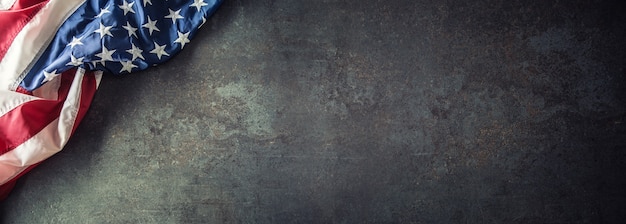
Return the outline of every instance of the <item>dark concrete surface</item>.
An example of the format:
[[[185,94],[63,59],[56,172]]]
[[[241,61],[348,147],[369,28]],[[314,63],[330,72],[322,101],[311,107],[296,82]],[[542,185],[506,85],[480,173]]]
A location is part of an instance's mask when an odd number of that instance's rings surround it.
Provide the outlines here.
[[[626,132],[626,8],[623,1],[511,1],[369,0],[351,1],[228,0],[184,51],[162,66],[125,77],[105,77],[88,115],[64,151],[52,157],[22,179],[10,197],[0,207],[2,223],[622,223],[626,218]]]

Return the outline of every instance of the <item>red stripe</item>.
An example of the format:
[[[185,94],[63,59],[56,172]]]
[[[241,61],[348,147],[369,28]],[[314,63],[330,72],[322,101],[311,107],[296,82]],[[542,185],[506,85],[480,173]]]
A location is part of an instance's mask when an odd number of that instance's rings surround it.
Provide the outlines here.
[[[49,0],[17,0],[9,10],[19,10],[29,8],[33,6],[37,5],[43,2],[47,2]]]
[[[35,100],[27,102],[17,107],[0,117],[0,155],[5,153],[15,148],[39,132],[51,122],[58,117],[62,108],[63,102],[69,91],[76,69],[72,69],[63,73],[60,78],[62,79],[59,89],[59,100]]]
[[[15,91],[15,92],[22,93],[28,95],[32,95],[30,96],[34,95],[32,93],[32,91],[30,91],[20,86],[18,86]]]
[[[78,109],[78,113],[72,130],[72,135],[84,117],[91,103],[97,89],[97,82],[94,71],[86,71],[84,75],[81,88],[80,99],[80,104]]]
[[[2,40],[0,43],[0,60],[2,60],[14,39],[20,31],[32,18],[47,2],[47,0],[17,0],[14,4],[9,10],[5,11],[0,11],[0,40]]]

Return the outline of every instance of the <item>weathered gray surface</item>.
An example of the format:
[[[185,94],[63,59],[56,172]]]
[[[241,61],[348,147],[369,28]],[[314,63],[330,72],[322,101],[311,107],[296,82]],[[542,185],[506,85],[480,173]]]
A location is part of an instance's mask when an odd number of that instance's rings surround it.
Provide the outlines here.
[[[402,1],[272,1],[234,0],[226,2],[187,48],[172,61],[154,69],[122,78],[106,77],[88,115],[65,150],[51,158],[22,179],[9,199],[3,202],[0,210],[3,223],[531,223],[620,223],[626,218],[626,181],[622,174],[626,169],[626,38],[626,8],[623,3],[600,1],[488,1],[475,2],[406,0]]]

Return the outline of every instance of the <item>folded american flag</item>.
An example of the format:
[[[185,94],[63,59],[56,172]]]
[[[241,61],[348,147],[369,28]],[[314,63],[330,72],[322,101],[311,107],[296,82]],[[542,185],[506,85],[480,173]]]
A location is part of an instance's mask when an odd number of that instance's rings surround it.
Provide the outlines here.
[[[0,0],[0,199],[6,197],[18,178],[39,163],[62,149],[86,112],[100,81],[103,71],[115,74],[123,74],[141,70],[169,59],[184,47],[223,0],[9,0]]]

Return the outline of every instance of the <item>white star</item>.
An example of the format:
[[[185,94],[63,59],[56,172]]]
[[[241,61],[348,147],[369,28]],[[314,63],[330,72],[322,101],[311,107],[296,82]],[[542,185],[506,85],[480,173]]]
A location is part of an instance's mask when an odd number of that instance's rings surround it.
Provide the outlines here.
[[[145,60],[144,56],[142,54],[143,50],[140,50],[142,49],[136,47],[132,42],[131,45],[131,49],[125,51],[128,52],[130,54],[132,54],[132,60],[133,62],[136,58],[140,58],[144,60]]]
[[[75,66],[80,66],[83,62],[84,57],[76,58],[73,54],[69,55],[71,56],[71,61],[66,64],[66,65]]]
[[[170,14],[164,17],[166,18],[170,18],[174,24],[176,23],[176,19],[181,19],[185,17],[180,16],[180,11],[181,11],[180,9],[176,11],[174,11],[170,9],[168,9]]]
[[[156,54],[159,59],[160,60],[163,55],[170,56],[165,50],[165,47],[168,45],[163,45],[161,46],[154,42],[155,47],[150,53]]]
[[[124,15],[125,15],[129,12],[134,13],[136,12],[132,9],[132,7],[135,2],[130,3],[130,4],[124,0],[122,5],[118,5],[118,7],[124,11]]]
[[[99,29],[95,30],[94,33],[99,33],[101,37],[101,39],[104,38],[105,35],[109,35],[109,36],[113,37],[112,32],[111,34],[110,29],[113,27],[111,26],[104,26],[101,22],[100,25]]]
[[[133,64],[132,61],[122,61],[120,62],[122,65],[122,70],[121,68],[120,73],[126,71],[130,73],[134,67],[135,68],[139,66]]]
[[[108,50],[105,46],[101,47],[103,48],[101,53],[96,54],[94,55],[101,58],[100,62],[105,66],[105,62],[108,61],[113,61],[112,54],[117,50]]]
[[[180,43],[181,45],[181,49],[183,49],[186,43],[188,43],[191,41],[188,39],[189,33],[190,32],[188,32],[184,34],[178,31],[177,32],[178,38],[173,42],[176,43]]]
[[[74,46],[79,45],[83,45],[83,43],[81,41],[82,37],[80,38],[72,37],[72,41],[66,45],[69,46],[73,49]]]
[[[207,21],[205,17],[202,17],[202,22],[199,26],[199,28],[203,26],[201,25],[204,25],[206,22]]]
[[[145,23],[147,24],[143,24],[142,27],[150,29],[149,30],[150,36],[154,30],[159,31],[160,31],[156,26],[156,22],[158,21],[152,21],[150,17],[148,15],[148,22]]]
[[[195,2],[188,6],[191,7],[196,7],[197,11],[200,11],[201,7],[204,6],[209,5],[202,0],[195,0],[193,1]]]
[[[55,71],[49,72],[43,71],[45,78],[42,82],[42,84],[45,82],[53,80],[53,79],[59,75],[60,74],[55,72],[58,70],[53,70]]]
[[[95,18],[99,18],[103,16],[104,14],[109,13],[111,12],[107,9],[109,8],[102,8],[99,10],[101,10],[99,14],[95,16]]]
[[[129,24],[128,20],[127,23],[125,26],[121,26],[128,31],[128,33],[129,37],[134,36],[137,38],[138,38],[135,31],[138,29],[136,28],[135,28]]]
[[[152,4],[151,0],[143,0],[144,6],[144,8],[147,4],[148,2],[151,6]]]

